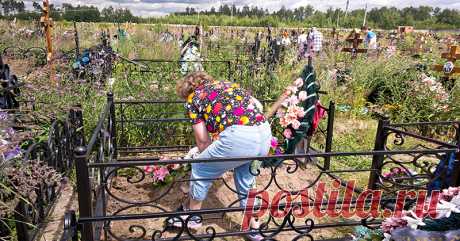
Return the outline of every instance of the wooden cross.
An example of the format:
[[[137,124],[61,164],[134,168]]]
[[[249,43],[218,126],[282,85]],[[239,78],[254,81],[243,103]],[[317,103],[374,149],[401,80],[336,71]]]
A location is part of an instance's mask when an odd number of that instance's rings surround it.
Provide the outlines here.
[[[426,45],[426,40],[424,35],[420,35],[422,36],[418,36],[415,42],[415,45],[412,51],[415,57],[416,56],[420,56],[420,53],[425,52],[424,47],[425,43]]]
[[[455,46],[455,40],[451,37],[449,36],[446,40],[446,46],[448,51],[452,49],[451,48],[454,44]]]
[[[43,14],[41,17],[40,21],[43,27],[45,32],[47,45],[47,62],[51,61],[52,57],[53,48],[52,47],[52,32],[53,22],[52,18],[50,18],[49,0],[43,0],[43,9],[42,7]]]
[[[51,17],[50,19],[50,9],[49,0],[43,0],[43,9],[42,7],[43,14],[40,19],[40,21],[44,29],[46,38],[47,48],[47,61],[50,67],[50,79],[53,85],[57,86],[57,83],[55,79],[54,72],[54,68],[52,62],[53,49],[52,42],[52,35],[53,21]]]
[[[352,58],[356,58],[358,53],[367,53],[367,49],[361,49],[360,50],[359,45],[363,43],[363,39],[360,37],[360,33],[358,32],[352,32],[346,40],[347,42],[352,43],[352,47],[344,48],[343,47],[342,52],[348,52],[352,53]]]
[[[331,35],[332,35],[332,42],[334,46],[334,48],[336,51],[339,47],[339,38],[341,37],[339,31],[336,30],[336,28],[333,28]]]
[[[450,51],[445,53],[442,53],[441,57],[447,60],[447,62],[443,65],[434,65],[433,68],[435,71],[442,72],[445,74],[445,79],[450,79],[450,75],[451,76],[455,74],[460,74],[460,67],[456,67],[455,64],[457,60],[460,60],[460,53],[457,52],[458,46],[455,46],[455,45],[450,47]]]

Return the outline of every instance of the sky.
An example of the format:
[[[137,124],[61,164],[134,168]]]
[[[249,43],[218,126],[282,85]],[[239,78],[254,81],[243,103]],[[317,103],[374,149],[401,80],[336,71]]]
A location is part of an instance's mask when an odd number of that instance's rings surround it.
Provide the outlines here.
[[[130,9],[136,16],[163,16],[173,12],[183,11],[187,7],[192,7],[199,10],[209,9],[212,7],[218,8],[221,4],[234,4],[239,7],[246,6],[256,6],[266,8],[272,11],[277,10],[284,6],[287,8],[295,8],[301,6],[312,5],[315,9],[324,10],[330,8],[345,8],[347,0],[336,0],[332,1],[316,0],[50,0],[50,2],[58,6],[64,3],[70,3],[74,5],[92,5],[101,8],[111,6]],[[399,8],[411,6],[427,5],[435,7],[460,9],[460,0],[350,0],[350,9],[364,8],[367,2],[369,8],[387,6],[395,6]],[[41,2],[41,0],[25,0],[26,6],[31,6],[33,1]]]

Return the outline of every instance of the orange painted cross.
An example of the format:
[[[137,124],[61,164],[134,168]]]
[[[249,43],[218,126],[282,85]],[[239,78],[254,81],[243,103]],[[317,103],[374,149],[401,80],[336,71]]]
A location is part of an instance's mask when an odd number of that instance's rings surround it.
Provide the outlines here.
[[[352,58],[356,58],[358,53],[367,53],[367,49],[361,49],[360,50],[359,45],[363,43],[363,39],[361,37],[359,32],[352,32],[348,37],[346,40],[347,42],[352,43],[352,47],[343,48],[342,51],[343,52],[348,52],[352,53]]]
[[[49,17],[50,13],[49,2],[48,0],[43,0],[43,7],[42,12],[43,10],[43,14],[41,17],[40,21],[44,29],[46,35],[47,49],[47,60],[50,61],[52,57],[52,50],[53,52],[52,45],[52,32],[53,22],[52,18]]]
[[[441,57],[447,60],[447,62],[443,65],[434,65],[433,68],[434,70],[439,72],[443,72],[448,79],[451,75],[458,74],[460,74],[460,67],[456,67],[455,65],[456,61],[460,59],[460,53],[457,53],[458,46],[455,46],[455,45],[450,47],[450,51],[446,53],[442,53]]]
[[[40,19],[40,21],[44,29],[46,38],[47,50],[47,61],[50,68],[50,77],[51,81],[54,86],[58,86],[57,85],[54,74],[54,68],[52,62],[53,49],[52,42],[52,33],[53,21],[51,17],[50,19],[50,7],[49,0],[43,0],[43,6],[42,11],[43,13]]]

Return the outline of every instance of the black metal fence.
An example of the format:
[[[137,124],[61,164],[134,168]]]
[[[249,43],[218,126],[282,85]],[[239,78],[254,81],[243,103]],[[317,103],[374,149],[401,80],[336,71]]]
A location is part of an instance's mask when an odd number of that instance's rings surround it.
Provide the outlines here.
[[[48,136],[45,140],[39,141],[32,141],[23,155],[23,159],[18,168],[25,165],[39,161],[39,165],[44,165],[56,171],[63,176],[68,177],[73,169],[74,159],[73,150],[78,146],[85,145],[83,131],[83,120],[81,110],[79,106],[72,107],[64,119],[58,119],[53,121],[49,129]],[[39,232],[45,223],[46,219],[59,196],[62,186],[54,181],[47,180],[48,177],[30,176],[30,178],[44,179],[38,182],[37,186],[33,187],[33,192],[26,196],[22,196],[20,190],[16,190],[17,194],[12,196],[7,196],[7,200],[2,200],[2,202],[9,203],[17,203],[14,212],[11,216],[2,216],[2,220],[10,220],[5,222],[0,222],[0,237],[16,237],[17,240],[26,241],[37,240]],[[18,164],[10,160],[11,163],[5,163],[4,168]],[[21,112],[17,110],[9,110],[12,114],[17,115]],[[14,197],[18,202],[11,202]],[[9,227],[12,223],[15,227]],[[20,126],[15,128],[21,128]],[[43,175],[47,173],[41,173]]]
[[[283,86],[279,84],[279,80],[274,73],[272,68],[268,65],[273,62],[264,59],[262,60],[242,59],[222,60],[185,61],[171,60],[154,60],[138,59],[130,60],[123,58],[115,68],[115,71],[126,80],[123,92],[126,96],[118,96],[119,99],[126,100],[134,96],[137,99],[142,99],[143,95],[152,99],[164,101],[172,101],[177,99],[175,92],[175,86],[177,81],[185,76],[181,71],[181,64],[200,64],[202,69],[218,80],[225,80],[237,82],[254,96],[260,99],[266,99],[273,98],[273,93],[280,91]]]
[[[182,64],[194,65],[197,64],[201,66],[203,70],[207,71],[211,75],[218,79],[232,79],[232,74],[231,61],[224,60],[208,61],[190,61],[168,60],[154,60],[136,59],[127,61],[125,58],[124,61],[120,62],[115,71],[120,72],[125,78],[130,85],[125,87],[129,90],[124,92],[133,96],[138,96],[140,92],[145,92],[147,88],[149,95],[157,97],[154,99],[171,100],[175,100],[175,86],[177,81],[184,77],[184,73],[180,71]],[[142,89],[135,89],[136,83],[140,83],[142,79]],[[119,96],[120,99],[128,96]],[[132,93],[128,91],[132,89]]]
[[[32,47],[25,49],[22,48],[17,46],[11,46],[4,48],[2,52],[2,55],[8,58],[19,59],[30,59],[34,61],[35,66],[41,66],[46,65],[47,61],[46,56],[46,51],[44,48],[38,47]]]
[[[225,175],[214,180],[220,184],[210,192],[208,198],[212,200],[202,210],[186,211],[175,211],[186,195],[184,186],[191,181],[188,174],[188,167],[191,163],[241,161],[256,160],[262,161],[273,160],[274,156],[233,158],[199,159],[182,159],[177,157],[184,154],[175,153],[167,160],[159,157],[158,153],[187,150],[191,143],[184,135],[191,130],[183,126],[168,132],[175,122],[181,123],[187,120],[170,118],[164,107],[159,109],[166,111],[154,117],[145,119],[133,116],[127,118],[120,109],[130,105],[161,104],[176,105],[180,103],[146,102],[115,102],[110,94],[107,103],[89,144],[76,149],[76,164],[79,205],[79,218],[76,218],[75,212],[69,212],[66,218],[65,234],[61,240],[208,240],[259,233],[268,240],[276,240],[279,235],[291,235],[286,239],[297,240],[304,238],[313,240],[313,236],[318,229],[326,229],[379,224],[379,220],[354,218],[346,221],[342,219],[325,221],[308,216],[299,220],[293,212],[294,208],[287,208],[286,201],[272,207],[286,211],[285,216],[281,218],[269,217],[259,230],[242,230],[240,223],[245,208],[238,207],[239,201],[247,195],[237,191],[230,182],[231,178]],[[385,120],[381,120],[377,130],[374,149],[354,152],[331,152],[332,143],[327,143],[324,150],[298,155],[281,155],[276,157],[279,162],[275,165],[264,168],[256,168],[250,171],[257,177],[257,190],[260,194],[265,191],[272,194],[280,191],[293,197],[301,197],[304,190],[310,191],[322,181],[327,182],[336,180],[345,187],[350,176],[367,175],[366,181],[352,190],[357,194],[363,193],[368,187],[383,190],[383,207],[391,208],[395,201],[394,193],[399,190],[424,190],[428,184],[443,178],[442,172],[436,172],[435,168],[444,154],[459,154],[459,122],[414,123],[408,124],[392,124]],[[126,137],[126,131],[133,127],[126,125],[132,119],[134,124],[142,124],[146,121],[166,124],[165,130],[157,127],[151,131],[155,137],[150,139],[157,144],[150,146],[134,146]],[[145,172],[145,167],[150,165],[160,167],[175,166],[177,171],[171,171],[173,178],[166,182],[159,182]],[[343,168],[342,158],[359,158],[367,158],[370,167],[364,168]],[[186,225],[191,217],[197,217],[206,227],[196,233]],[[441,131],[429,136],[416,133],[420,126],[427,126]],[[179,219],[183,226],[173,231],[163,224],[173,218]],[[405,170],[397,176],[384,175],[384,172],[391,171],[395,166]],[[329,120],[328,129],[325,131],[328,141],[332,140],[333,121]],[[269,201],[263,198],[262,203],[254,204],[250,209],[259,210]],[[459,177],[455,176],[444,185],[457,185]],[[324,210],[329,205],[329,201],[321,201],[319,210]],[[318,160],[305,168],[303,159]],[[291,203],[291,207],[298,207],[306,203],[303,201]],[[220,191],[220,198],[213,196],[216,191]],[[357,204],[357,199],[353,197],[352,206]],[[299,180],[295,185],[288,180]],[[459,173],[458,165],[454,173]],[[334,117],[331,111],[329,118]],[[307,203],[311,207],[315,204]]]

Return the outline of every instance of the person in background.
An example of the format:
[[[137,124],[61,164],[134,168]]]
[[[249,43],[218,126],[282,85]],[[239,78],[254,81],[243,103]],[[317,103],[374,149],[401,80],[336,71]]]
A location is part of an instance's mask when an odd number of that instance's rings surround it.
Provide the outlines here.
[[[308,45],[307,47],[308,36],[305,32],[305,30],[302,30],[301,34],[299,35],[297,39],[298,55],[298,60],[300,60],[306,58],[306,56]]]
[[[291,45],[291,39],[290,41],[289,33],[285,30],[283,33],[282,37],[281,44],[286,47],[290,45]]]
[[[313,54],[319,55],[318,54],[321,52],[322,48],[323,37],[322,33],[318,31],[316,27],[312,27],[310,33],[312,41],[312,48]]]
[[[245,89],[241,88],[238,84],[224,81],[217,81],[211,76],[204,72],[196,72],[188,75],[177,83],[176,89],[178,96],[186,100],[185,108],[187,117],[190,118],[197,146],[200,152],[198,159],[267,156],[271,145],[272,135],[270,125],[266,119],[259,101],[250,95]],[[229,170],[233,170],[234,181],[241,207],[246,206],[248,192],[255,182],[255,177],[251,172],[252,161],[222,161],[218,162],[209,162],[193,163],[191,169],[191,177],[189,193],[189,200],[178,210],[201,210],[202,203],[205,199],[212,182]],[[188,218],[187,228],[196,229],[203,225],[199,217],[181,216],[183,222]],[[174,218],[169,224],[175,227],[182,228],[182,223],[179,218]],[[262,236],[258,234],[251,234],[246,237],[251,240],[263,240]],[[259,225],[253,217],[251,228],[257,229]]]
[[[365,26],[364,25],[361,29],[364,35],[364,43],[367,49],[374,50],[378,49],[377,48],[377,36],[369,27]]]

